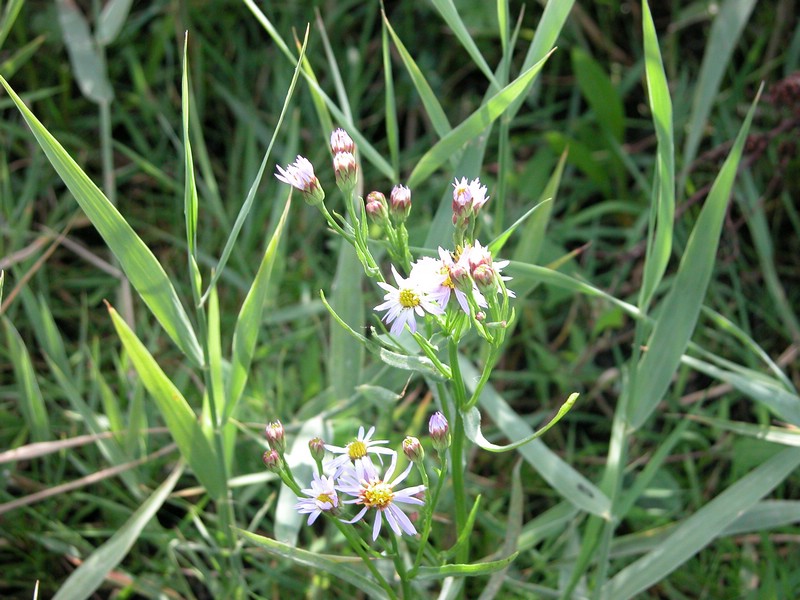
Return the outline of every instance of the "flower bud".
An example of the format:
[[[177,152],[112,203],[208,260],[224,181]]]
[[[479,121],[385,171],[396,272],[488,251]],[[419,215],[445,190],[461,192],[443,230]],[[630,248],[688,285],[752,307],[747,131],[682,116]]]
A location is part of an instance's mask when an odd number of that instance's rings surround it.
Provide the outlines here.
[[[472,277],[481,293],[492,293],[497,289],[496,272],[492,266],[484,263],[477,266],[472,272]]]
[[[341,128],[338,128],[332,132],[330,140],[330,146],[333,154],[346,153],[355,153],[355,145],[352,139],[346,131]]]
[[[321,461],[323,459],[325,451],[324,445],[324,441],[319,437],[313,437],[308,443],[310,453],[314,461],[317,462]]]
[[[315,175],[313,166],[308,159],[298,155],[295,163],[290,164],[284,169],[278,165],[277,168],[278,172],[275,175],[277,179],[292,186],[302,192],[305,200],[309,205],[316,206],[323,202],[325,196],[324,191]]]
[[[351,189],[355,186],[357,179],[357,164],[354,155],[349,152],[341,152],[334,155],[333,163],[336,181],[338,187],[343,190],[347,190]]]
[[[279,420],[270,423],[266,426],[265,435],[271,449],[275,450],[281,453],[285,450],[286,443],[285,438],[285,432],[283,426]]]
[[[459,182],[457,178],[453,184],[454,189],[453,194],[452,208],[453,212],[453,223],[455,224],[459,221],[467,217],[471,211],[472,201],[472,190],[465,177]]]
[[[392,215],[400,222],[404,222],[410,212],[411,206],[411,190],[406,186],[398,184],[394,186],[390,195],[390,207]]]
[[[487,187],[480,184],[480,180],[477,178],[470,182],[469,187],[471,198],[471,211],[473,215],[477,215],[480,210],[486,203],[489,199],[486,195]]]
[[[450,446],[450,441],[449,426],[447,421],[443,414],[439,411],[436,411],[431,417],[429,421],[429,432],[433,442],[434,447],[441,453]]]
[[[282,460],[278,452],[274,448],[269,450],[265,451],[262,457],[262,461],[267,469],[272,472],[279,472],[282,467]]]
[[[418,438],[409,436],[404,439],[402,444],[402,448],[405,455],[410,461],[416,464],[420,463],[424,458],[424,451]]]
[[[385,223],[388,218],[388,204],[385,195],[377,191],[372,191],[367,195],[366,200],[365,207],[367,214],[373,222],[382,225]]]

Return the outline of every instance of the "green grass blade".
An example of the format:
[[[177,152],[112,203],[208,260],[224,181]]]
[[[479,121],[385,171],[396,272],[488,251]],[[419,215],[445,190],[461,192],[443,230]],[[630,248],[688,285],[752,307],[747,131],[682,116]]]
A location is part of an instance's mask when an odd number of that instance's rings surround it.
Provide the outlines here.
[[[46,40],[46,36],[42,35],[32,40],[18,49],[10,56],[4,59],[0,64],[0,71],[5,77],[10,78],[26,63],[36,54],[39,48]]]
[[[2,20],[0,20],[0,47],[1,49],[16,20],[24,4],[25,0],[10,0],[6,4],[3,11]]]
[[[788,446],[800,447],[800,431],[796,428],[786,428],[771,426],[766,426],[749,423],[730,421],[702,415],[695,415],[691,417],[699,422],[721,429],[757,439]]]
[[[385,591],[371,579],[366,577],[347,564],[350,563],[357,564],[361,559],[346,558],[335,555],[328,555],[317,552],[311,552],[293,547],[276,540],[250,532],[242,530],[238,530],[243,537],[265,548],[271,555],[289,560],[301,566],[328,573],[342,580],[355,586],[360,590],[368,594],[370,598],[387,599],[388,597]]]
[[[285,97],[283,106],[267,149],[255,178],[249,190],[246,198],[238,214],[210,282],[201,299],[201,305],[205,302],[212,287],[215,286],[227,263],[239,234],[251,209],[278,134],[282,125],[301,71],[308,39],[308,29],[300,53],[300,57],[295,67],[293,76]]]
[[[122,28],[129,13],[133,0],[109,0],[103,7],[98,19],[97,25],[96,38],[98,43],[103,46],[107,46],[113,42],[117,37]]]
[[[741,514],[756,505],[759,500],[769,493],[800,465],[800,449],[789,448],[774,456],[730,487],[681,523],[667,539],[653,550],[618,573],[604,586],[601,597],[610,600],[625,600],[643,592],[661,580],[692,557],[709,543]]]
[[[452,128],[446,115],[429,83],[405,46],[389,22],[387,16],[382,12],[384,27],[391,37],[403,63],[418,93],[433,127],[439,137],[443,138],[450,132]]]
[[[384,22],[381,33],[382,53],[384,76],[385,115],[386,123],[386,140],[389,151],[391,165],[394,172],[399,173],[399,128],[397,114],[396,98],[389,40],[387,33],[387,28]]]
[[[182,119],[184,154],[185,181],[184,194],[184,211],[186,230],[186,237],[189,255],[196,260],[197,254],[196,242],[197,236],[198,200],[190,138],[190,94],[188,67],[188,31],[184,38],[183,64],[182,75]],[[195,291],[199,296],[199,290]]]
[[[90,598],[103,583],[107,575],[120,564],[138,539],[143,529],[152,519],[167,499],[183,472],[184,467],[182,463],[175,467],[170,475],[141,505],[121,527],[103,544],[96,549],[67,579],[55,595],[53,600],[76,600]]]
[[[676,276],[669,294],[665,297],[647,345],[648,349],[637,367],[630,408],[630,423],[635,428],[641,427],[663,397],[692,335],[712,273],[723,222],[742,152],[760,93],[759,93],[750,109],[737,137],[734,145],[711,189],[690,236]]]
[[[449,564],[438,567],[420,567],[417,577],[422,580],[429,579],[442,579],[448,577],[473,577],[495,573],[506,568],[515,560],[519,553],[515,552],[509,556],[499,560],[482,562],[471,564]]]
[[[584,98],[594,113],[599,125],[615,139],[619,142],[623,140],[625,124],[622,99],[613,85],[609,77],[598,63],[585,51],[579,47],[574,47],[571,55],[572,63],[578,85]]]
[[[671,255],[675,201],[675,181],[674,148],[672,105],[657,36],[647,0],[643,0],[642,5],[643,12],[642,21],[645,55],[645,69],[650,108],[658,142],[657,148],[655,177],[652,196],[646,258],[638,306],[645,312],[666,269]]]
[[[51,438],[50,427],[47,408],[41,390],[37,381],[31,358],[25,345],[17,330],[9,319],[3,316],[2,321],[5,328],[7,346],[19,392],[19,408],[30,431],[32,440],[36,442],[44,441]]]
[[[609,498],[597,487],[554,453],[540,440],[535,440],[516,449],[539,474],[569,502],[593,514],[606,518],[610,516],[611,504]],[[506,437],[512,440],[524,439],[532,435],[533,431],[526,421],[519,416],[488,383],[480,394],[480,404]],[[460,360],[460,365],[468,391],[472,391],[471,387],[478,381],[481,373],[467,360]]]
[[[226,422],[233,412],[245,388],[252,359],[261,326],[265,302],[270,288],[271,276],[279,245],[287,220],[291,204],[289,196],[286,201],[284,209],[271,237],[251,287],[244,300],[238,315],[233,335],[230,377],[228,383],[222,422]]]
[[[425,153],[413,170],[409,178],[407,185],[413,189],[424,181],[468,142],[476,137],[505,112],[509,105],[527,90],[528,86],[536,77],[549,56],[548,55],[522,74],[513,82],[501,90]]]
[[[497,89],[501,87],[483,56],[469,33],[460,16],[453,1],[454,0],[431,0],[433,4],[447,24],[449,28],[458,39],[479,69],[487,78],[492,85]]]
[[[332,286],[330,305],[340,320],[356,331],[362,330],[364,323],[364,294],[362,290],[363,270],[354,249],[342,239],[336,273]],[[330,320],[330,341],[327,364],[328,380],[336,399],[351,397],[356,386],[362,383],[361,374],[363,364],[364,346],[335,321]],[[374,286],[374,298],[379,298],[379,290]]]
[[[58,11],[59,21],[72,68],[76,81],[83,95],[95,103],[109,103],[113,98],[114,94],[108,78],[105,63],[96,45],[88,24],[76,3],[69,0],[57,0],[56,4]]]
[[[25,119],[50,162],[118,260],[129,280],[172,340],[197,365],[203,365],[203,356],[193,328],[172,284],[160,263],[119,212],[58,142],[27,107],[1,75],[0,81]]]
[[[696,155],[712,106],[717,99],[721,81],[729,66],[729,62],[757,0],[726,0],[722,5],[712,25],[710,34],[706,43],[702,63],[694,92],[690,119],[687,125],[683,153],[683,163],[679,179],[679,189],[683,189],[690,166]]]
[[[226,485],[219,460],[204,434],[196,416],[180,391],[166,375],[136,335],[114,309],[109,306],[109,312],[116,330],[145,387],[156,403],[176,444],[197,478],[212,498],[223,499],[226,492]]]

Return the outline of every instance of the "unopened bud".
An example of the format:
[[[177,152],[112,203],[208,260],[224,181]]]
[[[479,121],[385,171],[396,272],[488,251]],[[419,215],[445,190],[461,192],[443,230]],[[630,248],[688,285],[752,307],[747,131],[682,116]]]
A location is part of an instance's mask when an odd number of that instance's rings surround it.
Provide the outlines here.
[[[390,195],[390,207],[392,215],[401,222],[404,222],[410,212],[411,206],[411,190],[406,186],[398,184],[394,186]]]
[[[424,451],[418,438],[409,436],[404,439],[402,444],[402,448],[405,455],[410,461],[416,464],[421,462],[424,458]]]
[[[330,140],[330,146],[334,155],[340,153],[355,153],[355,145],[352,139],[346,131],[341,128],[338,128],[332,132]]]
[[[450,438],[448,422],[444,416],[440,411],[436,411],[431,417],[429,421],[429,431],[434,447],[441,453],[450,446]]]
[[[262,461],[267,469],[272,472],[279,472],[282,467],[282,460],[278,452],[274,448],[269,450],[265,451],[262,457]]]
[[[496,291],[497,287],[496,274],[492,266],[487,264],[479,264],[472,272],[472,277],[481,293],[490,293]]]
[[[366,196],[365,207],[367,214],[373,222],[383,225],[388,218],[388,204],[385,195],[377,191],[372,191]]]
[[[334,155],[333,163],[336,181],[338,187],[343,190],[351,189],[355,186],[357,179],[357,164],[354,155],[349,152],[341,152]]]
[[[283,426],[279,420],[277,420],[268,424],[265,429],[265,435],[271,449],[275,450],[281,453],[285,450],[286,443],[285,438],[285,432]]]
[[[319,437],[313,437],[308,443],[310,453],[314,461],[317,462],[321,461],[324,456],[325,450],[324,445],[324,441]]]

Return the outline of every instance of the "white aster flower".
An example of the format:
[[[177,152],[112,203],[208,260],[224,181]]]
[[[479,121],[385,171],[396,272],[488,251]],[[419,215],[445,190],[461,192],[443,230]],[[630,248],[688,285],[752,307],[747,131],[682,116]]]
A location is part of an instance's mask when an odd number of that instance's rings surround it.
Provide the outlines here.
[[[335,511],[339,506],[339,501],[337,492],[334,485],[334,478],[321,475],[315,474],[311,482],[311,488],[301,490],[308,497],[304,498],[299,498],[294,508],[301,514],[309,514],[307,524],[312,525],[322,512],[326,512]]]
[[[395,454],[393,450],[380,446],[388,443],[388,440],[373,440],[372,437],[375,431],[375,426],[371,427],[366,433],[363,426],[360,425],[357,437],[344,446],[336,446],[325,443],[325,448],[332,453],[341,455],[329,462],[326,466],[326,470],[332,469],[334,473],[334,477],[338,477],[344,469],[347,464],[365,462],[371,465],[371,460],[368,455],[371,453],[376,454],[382,463],[382,459],[380,455]]]
[[[278,171],[275,175],[277,179],[292,186],[303,193],[305,201],[312,205],[317,205],[323,201],[325,196],[324,192],[315,174],[312,163],[306,158],[298,155],[295,162],[288,165],[285,169],[278,165],[276,166]]]
[[[354,471],[345,473],[340,481],[339,491],[354,497],[350,500],[344,500],[343,504],[358,504],[364,506],[357,515],[345,523],[354,523],[362,519],[370,508],[375,510],[375,518],[372,529],[372,540],[376,540],[380,531],[384,517],[393,531],[399,536],[403,533],[414,536],[417,532],[410,519],[397,504],[407,504],[424,505],[424,502],[415,496],[426,489],[424,485],[413,486],[402,490],[395,490],[396,486],[406,479],[414,463],[410,464],[393,482],[391,479],[396,467],[397,455],[394,453],[391,465],[382,479],[371,463],[356,462]]]
[[[417,280],[413,277],[405,278],[399,275],[394,266],[392,266],[393,275],[397,284],[397,288],[385,282],[378,282],[379,286],[387,292],[384,297],[384,302],[373,309],[377,311],[387,311],[382,320],[387,324],[392,324],[390,331],[394,336],[401,333],[406,323],[413,334],[416,330],[416,316],[424,317],[426,312],[432,314],[440,314],[444,312],[440,305],[433,299],[425,288],[425,282]]]

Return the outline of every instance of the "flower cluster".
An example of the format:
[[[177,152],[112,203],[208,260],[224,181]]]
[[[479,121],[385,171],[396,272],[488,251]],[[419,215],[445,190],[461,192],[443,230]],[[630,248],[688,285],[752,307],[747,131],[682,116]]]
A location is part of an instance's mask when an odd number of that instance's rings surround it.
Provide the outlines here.
[[[424,454],[418,438],[407,437],[402,444],[404,455],[409,458],[409,465],[396,475],[399,453],[385,446],[388,440],[372,439],[376,429],[360,427],[357,436],[343,446],[322,443],[318,437],[310,441],[309,447],[316,462],[322,448],[335,456],[323,464],[319,461],[319,472],[315,473],[309,487],[300,489],[295,507],[300,514],[308,515],[307,524],[312,525],[323,512],[338,517],[346,504],[361,507],[351,519],[342,519],[343,523],[351,524],[362,520],[370,511],[374,512],[372,539],[377,540],[384,520],[395,534],[416,535],[417,531],[411,519],[398,505],[425,505],[421,497],[427,488],[424,484],[399,489],[400,484],[406,480],[415,464],[424,469],[421,465]],[[447,423],[440,412],[433,414],[429,427],[437,451],[441,453],[446,447],[441,444],[442,430],[447,431]],[[282,438],[283,428],[278,421],[267,426],[266,435],[271,448],[267,453],[280,453],[279,449],[286,446]],[[287,468],[283,463],[278,468],[265,459],[267,466],[284,475]],[[383,457],[389,457],[389,464],[382,476]],[[379,458],[380,467],[373,462],[372,456]],[[280,439],[276,439],[276,432],[280,432]]]

